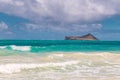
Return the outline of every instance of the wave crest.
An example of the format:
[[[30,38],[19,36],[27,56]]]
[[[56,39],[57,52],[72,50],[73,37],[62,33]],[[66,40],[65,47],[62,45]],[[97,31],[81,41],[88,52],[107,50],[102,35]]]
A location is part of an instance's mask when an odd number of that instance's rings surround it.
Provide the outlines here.
[[[20,64],[21,63],[17,64],[13,63],[15,64],[6,64],[0,65],[0,73],[4,73],[3,74],[7,73],[7,74],[19,72],[22,70],[27,69],[28,69],[43,68],[41,67],[45,68],[43,67],[65,67],[71,65],[77,64],[80,62],[78,61],[68,61],[68,62],[54,63],[48,63],[34,64],[26,64],[28,63],[24,64],[26,63],[22,64],[24,63]]]
[[[12,45],[11,48],[14,50],[26,51],[30,51],[31,49],[31,47],[29,46],[16,46]]]
[[[18,46],[13,45],[9,46],[0,46],[0,49],[7,49],[8,47],[12,49],[12,50],[25,51],[30,51],[31,50],[31,46]]]

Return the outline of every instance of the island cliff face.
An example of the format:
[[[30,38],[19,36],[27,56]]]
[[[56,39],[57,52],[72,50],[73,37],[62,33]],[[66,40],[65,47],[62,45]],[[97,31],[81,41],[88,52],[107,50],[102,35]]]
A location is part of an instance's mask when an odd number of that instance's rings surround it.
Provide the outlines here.
[[[65,40],[98,40],[96,37],[91,34],[86,34],[88,35],[78,36],[67,36],[66,35]]]

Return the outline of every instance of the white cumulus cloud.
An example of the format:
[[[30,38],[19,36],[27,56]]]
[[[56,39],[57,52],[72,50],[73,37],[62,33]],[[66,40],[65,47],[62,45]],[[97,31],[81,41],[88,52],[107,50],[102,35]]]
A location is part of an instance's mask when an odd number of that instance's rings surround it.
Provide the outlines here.
[[[18,16],[24,17],[29,19],[38,21],[45,19],[52,19],[58,21],[72,22],[79,21],[92,21],[99,20],[103,18],[117,14],[119,14],[120,12],[119,8],[118,6],[120,5],[120,1],[116,0],[0,0],[0,11],[3,12],[10,14],[14,14]]]
[[[108,17],[110,17],[114,15],[120,14],[120,7],[119,9],[120,1],[118,0],[0,0],[0,12],[1,12],[5,13],[22,17],[30,20],[37,24],[33,25],[33,24],[26,25],[29,26],[28,29],[39,29],[38,27],[48,28],[48,26],[57,30],[64,29],[64,30],[68,29],[73,30],[87,29],[90,30],[88,28],[94,29],[98,29],[98,27],[102,27],[101,26],[95,23],[94,22],[94,21],[98,21]],[[53,24],[57,22],[60,24],[55,25]],[[88,25],[89,21],[91,24]],[[43,23],[46,23],[46,25],[44,24],[43,26]],[[85,23],[87,24],[82,24]],[[35,26],[38,25],[40,26]],[[47,25],[48,24],[50,25]],[[88,26],[90,27],[87,27]]]

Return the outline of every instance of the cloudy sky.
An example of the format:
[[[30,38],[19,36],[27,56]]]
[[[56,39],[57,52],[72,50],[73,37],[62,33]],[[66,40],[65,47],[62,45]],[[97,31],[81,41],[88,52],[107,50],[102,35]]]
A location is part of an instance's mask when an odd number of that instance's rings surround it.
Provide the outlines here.
[[[76,36],[83,35],[87,33],[91,33],[93,34],[101,40],[120,40],[120,10],[119,6],[120,4],[120,0],[0,0],[0,39],[39,39],[43,40],[45,39],[49,40],[60,39],[64,39],[64,36],[69,36],[71,35]]]

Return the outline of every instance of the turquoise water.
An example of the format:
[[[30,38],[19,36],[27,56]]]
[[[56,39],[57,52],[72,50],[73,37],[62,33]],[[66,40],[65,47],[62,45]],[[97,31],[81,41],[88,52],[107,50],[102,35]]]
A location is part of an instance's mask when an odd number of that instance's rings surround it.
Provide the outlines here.
[[[83,41],[65,40],[1,40],[0,43],[0,80],[48,80],[120,80],[120,42],[118,41]]]
[[[54,52],[58,51],[59,53],[59,51],[70,52],[82,52],[97,51],[107,51],[111,52],[116,51],[120,51],[120,42],[118,41],[76,41],[72,40],[74,41],[60,40],[51,40],[53,41],[45,40],[46,41],[42,40],[25,40],[27,41],[23,40],[12,40],[14,41],[10,40],[12,41],[6,40],[6,41],[4,40],[2,41],[0,41],[0,46],[6,46],[6,48],[4,49],[12,50],[11,45],[20,46],[29,46],[30,48],[30,50],[28,51],[33,52]]]

